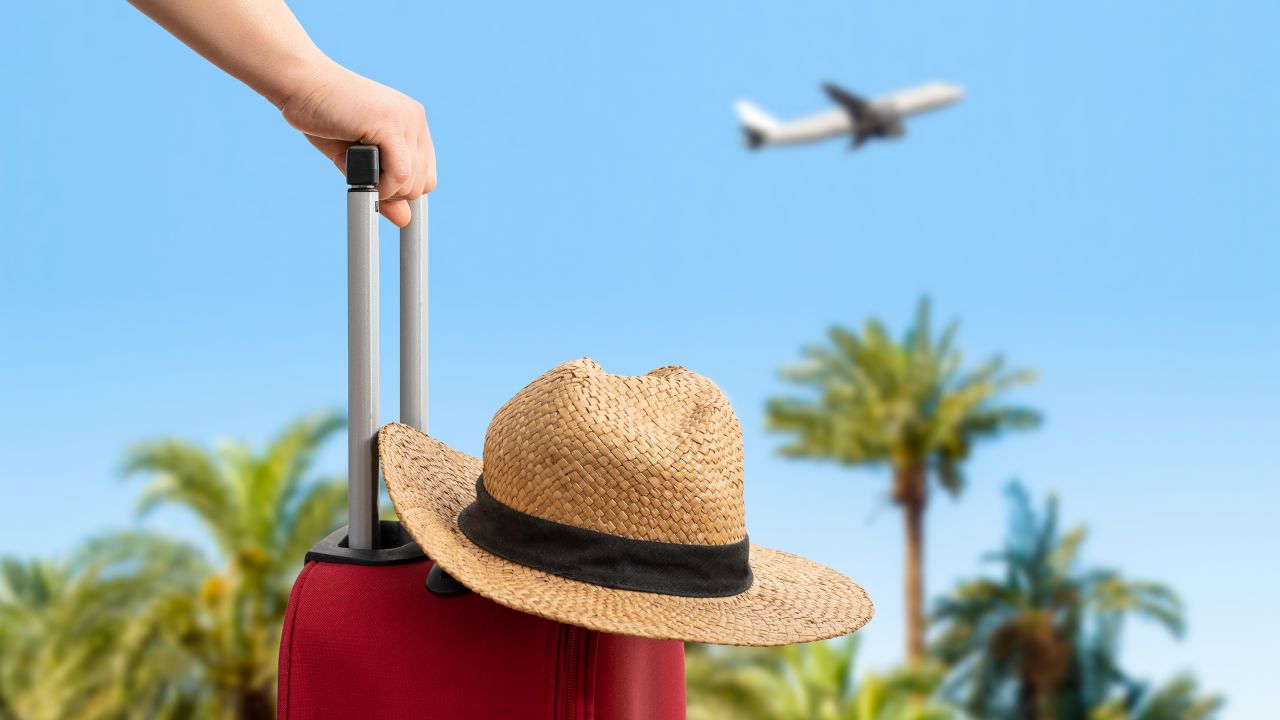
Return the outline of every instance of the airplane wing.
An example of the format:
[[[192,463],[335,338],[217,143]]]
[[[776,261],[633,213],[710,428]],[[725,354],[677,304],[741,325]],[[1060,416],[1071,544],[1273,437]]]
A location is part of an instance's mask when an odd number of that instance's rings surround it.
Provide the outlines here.
[[[866,116],[870,108],[870,103],[865,99],[832,83],[823,84],[823,90],[829,97],[846,111],[854,119],[855,123],[861,122]]]
[[[958,86],[941,83],[932,83],[901,91],[878,99],[873,103],[877,109],[881,108],[899,116],[917,114],[945,106],[955,102],[963,97],[964,91]]]

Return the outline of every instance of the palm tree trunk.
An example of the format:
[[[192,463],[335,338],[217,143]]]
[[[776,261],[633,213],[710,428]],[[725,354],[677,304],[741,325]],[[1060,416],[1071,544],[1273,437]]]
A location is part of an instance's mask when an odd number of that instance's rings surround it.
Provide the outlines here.
[[[1054,691],[1054,687],[1036,687],[1035,700],[1036,704],[1035,715],[1036,720],[1057,720],[1057,713],[1053,703]]]
[[[273,720],[276,716],[276,706],[271,691],[263,689],[247,690],[239,699],[238,718],[242,720]]]
[[[918,666],[925,660],[925,626],[923,564],[924,558],[924,516],[927,500],[924,468],[917,465],[896,470],[895,477],[894,499],[902,508],[904,515],[905,543],[906,655],[909,665]]]
[[[1039,695],[1033,684],[1024,680],[1019,687],[1019,696],[1018,701],[1021,720],[1041,720],[1040,715],[1040,710]]]

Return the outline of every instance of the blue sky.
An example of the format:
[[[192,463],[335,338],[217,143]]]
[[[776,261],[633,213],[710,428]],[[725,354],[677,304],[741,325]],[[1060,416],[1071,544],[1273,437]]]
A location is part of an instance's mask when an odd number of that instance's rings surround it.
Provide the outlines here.
[[[444,441],[477,454],[491,413],[526,382],[560,361],[586,355],[623,374],[677,362],[718,381],[744,421],[752,539],[827,562],[861,580],[877,601],[878,617],[865,632],[866,662],[883,668],[901,658],[901,531],[881,473],[781,460],[761,418],[764,399],[783,390],[775,371],[834,322],[854,323],[873,313],[900,327],[920,294],[930,294],[941,317],[960,317],[969,358],[1001,352],[1042,379],[1021,397],[1046,411],[1045,428],[984,447],[970,467],[971,488],[959,502],[939,498],[929,513],[928,580],[934,591],[979,571],[978,557],[1003,537],[1005,482],[1019,476],[1036,492],[1059,491],[1067,521],[1090,524],[1089,560],[1173,584],[1186,600],[1191,631],[1181,643],[1134,624],[1125,654],[1132,668],[1155,678],[1193,667],[1208,687],[1230,695],[1229,718],[1261,717],[1275,708],[1267,684],[1279,662],[1275,517],[1280,488],[1272,408],[1280,398],[1277,163],[1274,33],[1280,9],[1269,3],[830,3],[655,2],[578,4],[378,3],[354,18],[349,5],[316,2],[296,9],[318,44],[337,60],[424,101],[438,148],[441,186],[431,201],[431,429]],[[159,436],[263,439],[296,415],[344,403],[344,187],[339,176],[259,98],[195,56],[123,3],[15,3],[0,30],[3,250],[0,272],[0,458],[0,553],[62,553],[90,533],[131,525],[138,483],[119,479],[120,456],[130,441]],[[827,107],[817,85],[830,79],[870,95],[932,78],[960,82],[970,94],[961,105],[910,124],[908,138],[849,154],[841,143],[752,154],[741,148],[730,102],[747,96],[784,118]],[[395,333],[384,334],[384,420],[395,419]],[[190,533],[188,518],[162,513],[147,525]],[[384,223],[384,278],[394,278],[393,230]],[[394,286],[384,287],[384,324],[395,328]],[[323,469],[345,467],[336,442]]]

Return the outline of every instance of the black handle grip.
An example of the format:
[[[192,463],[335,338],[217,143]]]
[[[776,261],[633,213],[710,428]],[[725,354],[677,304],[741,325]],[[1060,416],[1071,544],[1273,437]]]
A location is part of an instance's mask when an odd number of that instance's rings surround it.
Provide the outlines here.
[[[380,169],[379,150],[377,146],[363,145],[352,145],[347,149],[346,158],[346,176],[348,185],[377,187],[380,177]]]

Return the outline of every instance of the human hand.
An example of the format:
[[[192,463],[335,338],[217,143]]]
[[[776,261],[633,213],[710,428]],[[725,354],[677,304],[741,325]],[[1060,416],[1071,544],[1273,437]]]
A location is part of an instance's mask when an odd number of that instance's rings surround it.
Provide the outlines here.
[[[302,79],[292,91],[286,94],[279,106],[286,121],[304,134],[308,141],[345,173],[346,149],[355,143],[379,146],[382,173],[379,188],[380,211],[388,220],[403,228],[412,217],[408,202],[436,188],[436,160],[423,105],[404,94],[352,72],[325,58],[313,71],[301,75]]]

